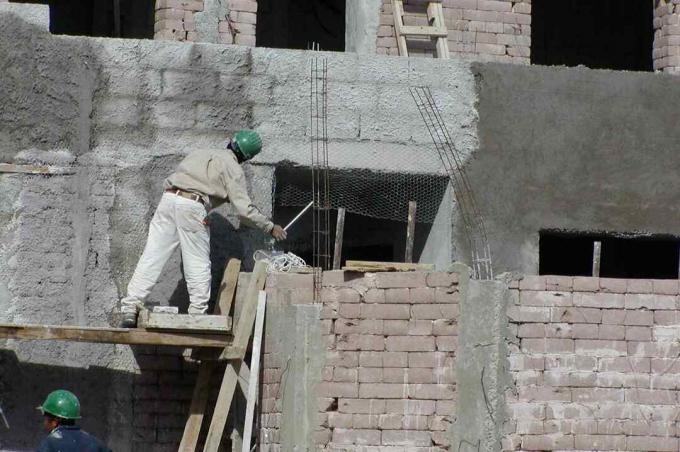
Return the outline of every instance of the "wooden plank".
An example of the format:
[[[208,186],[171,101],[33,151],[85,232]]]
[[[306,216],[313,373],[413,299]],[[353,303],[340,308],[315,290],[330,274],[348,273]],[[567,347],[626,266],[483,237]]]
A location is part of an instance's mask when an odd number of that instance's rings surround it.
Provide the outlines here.
[[[601,241],[594,241],[593,251],[592,274],[593,277],[600,277],[601,248]]]
[[[255,320],[259,293],[264,287],[267,274],[267,262],[260,261],[255,264],[250,280],[239,319],[234,332],[234,340],[231,348],[226,349],[224,355],[229,355],[231,359],[227,364],[223,378],[204,449],[205,452],[217,452],[221,441],[236,386],[241,365],[253,328]],[[233,346],[237,347],[232,350]]]
[[[237,259],[231,258],[227,264],[219,290],[218,294],[217,303],[215,309],[215,314],[221,314],[226,316],[230,316],[231,309],[235,296],[241,265],[241,261]]]
[[[132,329],[66,326],[34,325],[29,324],[23,325],[0,324],[0,338],[7,339],[30,340],[61,340],[79,342],[142,345],[161,345],[187,347],[206,347],[223,348],[231,346],[232,340],[231,335],[221,334],[210,334],[192,333],[180,331],[172,332],[151,331],[139,328]]]
[[[266,292],[259,291],[255,328],[253,338],[253,345],[251,357],[250,374],[250,379],[248,384],[246,414],[244,426],[244,430],[242,452],[250,452],[250,446],[252,438],[253,424],[257,395],[258,381],[261,353],[261,346],[266,305]]]
[[[448,32],[446,28],[427,26],[402,26],[400,30],[401,35],[411,37],[448,37]]]
[[[448,37],[448,33],[443,12],[443,8],[441,3],[429,2],[427,10],[428,22],[434,26],[439,32],[443,32],[445,34],[437,34],[432,36],[437,36],[435,49],[436,51],[436,57],[442,59],[449,59]]]
[[[336,228],[335,241],[334,254],[333,265],[333,269],[336,270],[340,269],[341,264],[342,250],[343,238],[344,234],[345,212],[345,208],[339,208],[338,210]]]
[[[4,163],[0,163],[0,173],[15,173],[32,174],[55,175],[63,175],[74,174],[75,170],[71,168],[34,165],[23,165]]]
[[[410,263],[386,262],[358,261],[348,260],[343,268],[344,270],[353,271],[364,271],[368,272],[383,271],[434,271],[434,264]]]
[[[202,331],[208,331],[217,334],[228,334],[231,330],[231,318],[222,315],[188,314],[171,314],[150,312],[146,317],[139,316],[138,322],[138,326],[150,330],[175,330],[188,332],[193,331],[198,333]]]
[[[403,8],[403,0],[392,0],[393,13],[395,29],[395,33],[397,41],[399,51],[399,55],[408,57],[408,50],[407,45],[406,38],[401,32],[402,28],[404,27],[403,18],[404,13]]]
[[[413,263],[413,254],[414,240],[416,217],[417,203],[414,201],[410,201],[408,207],[407,232],[406,236],[405,255],[405,263]]]

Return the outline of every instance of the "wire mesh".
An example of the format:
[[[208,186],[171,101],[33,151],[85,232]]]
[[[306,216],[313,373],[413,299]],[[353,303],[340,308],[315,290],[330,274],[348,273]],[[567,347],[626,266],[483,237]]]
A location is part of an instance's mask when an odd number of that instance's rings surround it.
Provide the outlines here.
[[[439,157],[450,179],[459,208],[462,220],[462,224],[469,244],[473,269],[473,277],[477,279],[493,279],[493,270],[490,249],[484,220],[479,210],[468,178],[465,171],[461,155],[455,146],[439,110],[428,87],[411,87],[410,92],[414,100],[432,139]]]

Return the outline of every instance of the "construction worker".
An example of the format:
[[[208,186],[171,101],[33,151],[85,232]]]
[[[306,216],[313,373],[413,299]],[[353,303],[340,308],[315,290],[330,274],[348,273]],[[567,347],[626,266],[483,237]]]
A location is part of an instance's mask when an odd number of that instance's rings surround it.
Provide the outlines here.
[[[44,416],[44,427],[48,434],[38,447],[37,452],[112,452],[103,443],[93,436],[82,430],[74,423],[81,418],[79,401],[73,393],[65,390],[56,390],[49,394],[42,405],[38,408]]]
[[[166,262],[177,247],[181,249],[183,266],[190,302],[188,310],[189,314],[203,314],[207,311],[211,288],[211,268],[209,254],[209,227],[205,218],[209,210],[228,200],[242,219],[278,240],[286,239],[286,232],[263,215],[253,204],[247,192],[246,179],[240,164],[251,159],[259,153],[262,145],[260,137],[255,131],[243,130],[236,133],[227,145],[227,150],[200,150],[190,153],[179,165],[175,172],[164,181],[164,192],[150,225],[146,246],[127,288],[127,296],[121,300],[122,317],[120,326],[126,328],[136,327],[138,309],[139,310],[158,279]]]

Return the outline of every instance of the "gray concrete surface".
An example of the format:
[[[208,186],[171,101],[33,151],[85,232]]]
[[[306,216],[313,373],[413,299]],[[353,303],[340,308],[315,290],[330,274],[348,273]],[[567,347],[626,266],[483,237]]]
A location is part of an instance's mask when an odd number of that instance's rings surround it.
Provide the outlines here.
[[[367,55],[374,55],[376,52],[376,48],[382,3],[382,0],[346,0],[346,7],[345,38],[345,52],[352,52]]]
[[[198,41],[209,43],[219,43],[219,22],[220,18],[224,19],[228,16],[229,12],[226,0],[204,0],[204,5],[203,10],[195,13],[194,18],[196,25],[196,32],[198,37]]]
[[[50,18],[49,5],[34,4],[26,3],[20,3],[0,2],[0,14],[5,13],[12,13],[18,16],[23,20],[48,32],[50,23]]]
[[[453,435],[452,450],[456,452],[501,451],[502,427],[505,415],[505,390],[510,382],[505,361],[507,357],[506,342],[508,323],[506,312],[509,295],[506,281],[485,281],[461,279],[461,293],[458,342],[459,346],[456,358],[457,392],[458,400],[457,405],[458,415],[453,426]],[[469,272],[469,268],[455,263],[453,271]]]

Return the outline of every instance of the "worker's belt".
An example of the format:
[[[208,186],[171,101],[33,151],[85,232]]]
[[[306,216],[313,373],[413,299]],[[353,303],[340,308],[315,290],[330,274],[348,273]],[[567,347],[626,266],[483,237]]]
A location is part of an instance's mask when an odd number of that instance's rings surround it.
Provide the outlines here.
[[[204,202],[200,195],[186,191],[174,187],[165,190],[166,192],[175,194],[175,195],[188,199],[204,204]]]

